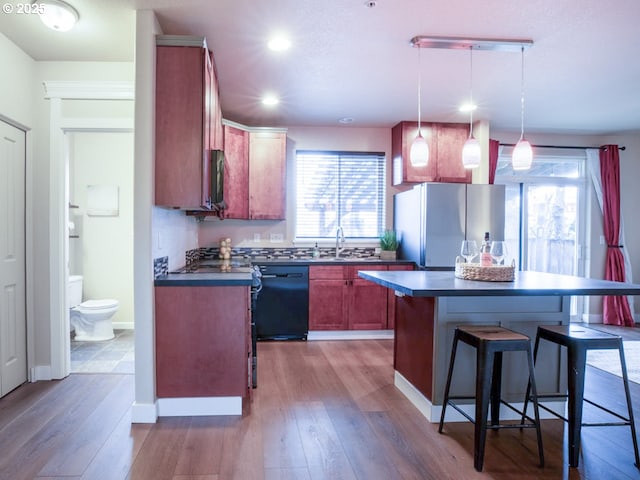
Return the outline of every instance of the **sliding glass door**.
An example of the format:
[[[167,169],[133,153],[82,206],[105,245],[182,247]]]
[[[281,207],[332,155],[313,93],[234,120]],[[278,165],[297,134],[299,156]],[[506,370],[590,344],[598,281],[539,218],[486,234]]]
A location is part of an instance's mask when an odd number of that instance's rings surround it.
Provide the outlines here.
[[[574,150],[570,155],[562,153],[535,156],[532,168],[527,171],[512,171],[510,152],[505,151],[500,155],[495,183],[506,184],[506,200],[505,239],[518,269],[573,275],[583,275],[585,270],[583,250],[585,242],[585,204],[586,183],[585,170],[585,157],[582,151],[578,156]],[[581,316],[581,307],[574,296],[572,303],[572,316]]]

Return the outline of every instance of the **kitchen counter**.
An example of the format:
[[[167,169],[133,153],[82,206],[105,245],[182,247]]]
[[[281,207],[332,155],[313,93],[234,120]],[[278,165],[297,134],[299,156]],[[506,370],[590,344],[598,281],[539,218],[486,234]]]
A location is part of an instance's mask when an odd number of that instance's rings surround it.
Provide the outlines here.
[[[384,271],[360,271],[359,275],[363,278],[395,290],[403,294],[415,297],[466,296],[518,296],[577,295],[640,295],[640,285],[571,276],[528,271],[521,271],[515,272],[515,280],[511,282],[496,282],[465,280],[455,277],[452,271],[445,272],[427,271]]]
[[[394,290],[396,295],[394,359],[395,374],[394,383],[431,422],[439,421],[453,336],[457,326],[463,324],[499,325],[535,338],[538,325],[568,325],[570,321],[570,300],[572,295],[640,295],[640,285],[537,272],[517,272],[513,282],[488,282],[467,280],[456,278],[453,271],[374,271],[360,270],[359,277]],[[566,393],[566,351],[543,345],[536,367],[538,391],[550,394]],[[526,361],[518,356],[513,356],[503,363],[503,393],[506,399],[518,404],[524,398],[526,383],[522,381],[522,372],[527,369]],[[475,367],[457,371],[451,394],[455,396],[473,396],[475,391]],[[456,354],[460,363],[472,366],[476,362],[474,349],[463,345]],[[446,421],[464,420],[460,414],[449,408]],[[565,406],[561,401],[557,408],[561,410]]]
[[[230,272],[212,271],[207,271],[173,272],[155,279],[154,286],[250,286],[252,283],[252,277],[251,268],[242,268],[236,268]]]
[[[230,259],[231,271],[222,271],[221,267],[225,261],[219,260],[206,260],[195,263],[170,272],[166,275],[157,277],[154,282],[155,286],[212,286],[235,285],[252,285],[252,265],[260,264],[279,265],[347,265],[360,264],[383,265],[400,265],[413,264],[413,262],[401,260],[394,261],[384,260],[377,258],[353,258],[345,257],[338,259],[331,258],[307,259],[261,258],[250,258],[239,257]]]

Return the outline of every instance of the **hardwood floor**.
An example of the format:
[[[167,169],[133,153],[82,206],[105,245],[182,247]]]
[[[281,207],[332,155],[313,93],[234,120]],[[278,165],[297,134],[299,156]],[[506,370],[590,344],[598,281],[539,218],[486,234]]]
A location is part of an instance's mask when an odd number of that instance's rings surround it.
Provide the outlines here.
[[[323,342],[264,342],[258,344],[259,368],[258,387],[254,392],[253,401],[242,417],[194,417],[164,418],[152,425],[129,423],[134,381],[133,374],[74,374],[61,381],[26,384],[0,400],[0,480],[37,479],[225,480],[412,479],[617,479],[640,478],[640,473],[634,465],[629,428],[621,427],[583,429],[583,452],[578,469],[567,467],[565,426],[561,420],[543,420],[543,432],[546,466],[538,469],[535,431],[514,429],[488,433],[484,473],[473,470],[473,426],[468,423],[448,423],[443,434],[437,434],[437,424],[428,423],[393,385],[392,340]],[[624,399],[620,378],[588,366],[587,394],[623,411]],[[640,384],[631,384],[637,415],[640,419]],[[624,329],[622,334],[640,337],[639,329]]]

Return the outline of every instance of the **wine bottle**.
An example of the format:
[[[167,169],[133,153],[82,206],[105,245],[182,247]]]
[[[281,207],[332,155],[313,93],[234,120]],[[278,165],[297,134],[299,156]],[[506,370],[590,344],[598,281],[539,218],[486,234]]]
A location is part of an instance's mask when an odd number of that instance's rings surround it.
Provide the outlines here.
[[[481,246],[480,253],[480,262],[481,266],[492,266],[492,258],[490,253],[490,249],[491,245],[490,236],[489,232],[485,232],[484,239]]]

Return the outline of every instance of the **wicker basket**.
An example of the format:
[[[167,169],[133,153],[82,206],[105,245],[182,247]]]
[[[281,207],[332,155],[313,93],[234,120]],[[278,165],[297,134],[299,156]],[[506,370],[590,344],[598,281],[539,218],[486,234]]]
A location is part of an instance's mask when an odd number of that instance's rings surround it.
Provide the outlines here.
[[[513,281],[514,279],[515,265],[502,265],[482,266],[479,264],[456,262],[455,267],[455,277],[468,280],[488,281],[499,282]]]

